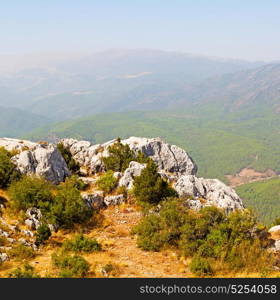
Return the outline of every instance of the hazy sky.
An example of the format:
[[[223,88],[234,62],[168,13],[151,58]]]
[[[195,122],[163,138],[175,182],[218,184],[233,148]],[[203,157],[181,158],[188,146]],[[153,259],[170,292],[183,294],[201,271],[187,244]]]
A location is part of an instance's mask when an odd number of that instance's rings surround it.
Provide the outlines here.
[[[93,52],[113,48],[146,48],[181,51],[190,53],[255,60],[280,60],[280,0],[97,0],[10,0],[1,2],[0,15],[0,54],[7,54],[56,51],[83,52]]]

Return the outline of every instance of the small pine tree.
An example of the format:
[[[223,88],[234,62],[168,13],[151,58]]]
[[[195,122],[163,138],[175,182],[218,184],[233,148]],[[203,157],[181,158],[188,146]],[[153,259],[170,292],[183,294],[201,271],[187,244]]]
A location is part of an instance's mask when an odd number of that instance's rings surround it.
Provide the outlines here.
[[[42,245],[44,242],[48,240],[51,235],[51,232],[48,225],[44,223],[43,224],[39,226],[37,230],[35,244],[38,246]]]
[[[151,159],[147,164],[146,168],[142,171],[141,175],[135,178],[134,185],[133,193],[137,200],[139,204],[146,205],[153,205],[158,204],[162,200],[167,197],[176,196],[176,192],[171,188],[169,187],[167,182],[161,178],[157,171],[157,166]]]
[[[115,143],[111,146],[110,146],[108,150],[110,155],[109,156],[102,159],[106,170],[111,170],[117,172],[123,172],[128,166],[130,162],[136,159],[134,152],[130,149],[128,145],[123,145],[121,142],[120,138],[118,138],[116,143]]]

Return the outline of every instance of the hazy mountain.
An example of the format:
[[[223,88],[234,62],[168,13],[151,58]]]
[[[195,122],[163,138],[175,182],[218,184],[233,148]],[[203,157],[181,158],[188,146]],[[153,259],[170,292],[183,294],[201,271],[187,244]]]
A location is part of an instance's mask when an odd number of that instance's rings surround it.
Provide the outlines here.
[[[0,107],[0,136],[15,137],[19,136],[33,129],[47,124],[49,120],[39,115],[34,114],[29,112],[14,108]]]
[[[196,56],[179,53],[151,50],[113,50],[86,56],[57,60],[46,65],[46,61],[41,67],[36,65],[31,68],[24,68],[15,73],[0,76],[0,105],[16,107],[28,110],[37,114],[42,114],[55,120],[77,117],[104,112],[109,112],[131,110],[149,110],[171,108],[185,103],[189,97],[189,91],[193,85],[201,82],[207,78],[255,67],[263,64],[259,62],[254,63],[236,60],[226,60]]]
[[[276,112],[280,112],[280,64],[269,64],[258,68],[227,74],[214,78],[209,79],[200,84],[188,91],[189,99],[195,103],[199,108],[206,104],[213,107],[222,107],[226,111],[239,111],[249,109],[253,111],[260,111],[270,109]]]

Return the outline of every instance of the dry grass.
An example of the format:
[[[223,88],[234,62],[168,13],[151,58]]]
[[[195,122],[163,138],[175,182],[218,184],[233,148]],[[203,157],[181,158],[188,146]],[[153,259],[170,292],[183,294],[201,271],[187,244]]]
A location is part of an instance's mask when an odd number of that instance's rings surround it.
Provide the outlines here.
[[[168,249],[158,252],[147,252],[140,249],[136,246],[136,238],[130,234],[131,228],[138,223],[142,216],[137,206],[131,203],[108,208],[101,211],[101,213],[94,216],[90,222],[85,226],[78,225],[72,230],[62,230],[52,235],[47,245],[40,249],[37,253],[36,257],[29,262],[42,277],[56,277],[58,270],[52,264],[51,257],[53,253],[58,253],[64,240],[71,238],[79,232],[83,232],[86,236],[97,239],[102,246],[102,251],[85,254],[81,255],[91,264],[90,274],[89,277],[122,277],[126,278],[145,277],[153,278],[172,277],[194,277],[188,267],[191,260],[188,258],[181,257],[179,251],[172,249]],[[219,262],[215,262],[216,277],[261,277],[260,273],[256,272],[248,274],[246,273],[235,273],[228,269]],[[6,277],[13,270],[21,264],[14,259],[3,263],[0,267],[0,277]],[[11,224],[16,221],[16,216],[8,215],[5,208],[4,218]],[[271,277],[279,276],[279,272],[275,272],[268,275]],[[6,193],[0,190],[0,196],[7,197]],[[25,228],[22,224],[18,224],[21,229]],[[105,271],[112,269],[110,272]]]

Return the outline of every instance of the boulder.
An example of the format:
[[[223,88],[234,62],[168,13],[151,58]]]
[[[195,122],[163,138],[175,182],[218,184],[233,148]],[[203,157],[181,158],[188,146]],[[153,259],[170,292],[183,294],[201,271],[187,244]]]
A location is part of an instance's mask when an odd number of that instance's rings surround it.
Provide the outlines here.
[[[2,263],[8,260],[9,258],[7,254],[5,253],[0,253],[0,262]]]
[[[121,195],[106,196],[104,199],[104,204],[105,202],[106,206],[113,205],[117,205],[121,204],[125,202],[125,198],[123,194],[119,194]]]
[[[41,176],[54,183],[57,184],[63,181],[66,177],[71,175],[70,171],[69,171],[65,161],[55,145],[44,145],[38,144],[31,150],[26,150],[11,158],[14,163],[22,174],[26,174],[30,175],[33,174]]]
[[[210,179],[198,178],[194,176],[190,175],[182,175],[177,181],[174,185],[174,189],[176,190],[180,197],[191,196],[197,199],[202,198],[206,200],[202,202],[202,206],[208,206],[212,205],[221,208],[225,209],[227,213],[234,210],[239,209],[243,209],[244,206],[240,198],[232,188],[226,185],[217,179]]]
[[[42,217],[42,214],[40,210],[34,207],[27,209],[26,214],[27,218],[28,217],[25,221],[25,225],[30,229],[33,230],[37,230],[42,223],[41,221]]]
[[[271,227],[268,232],[270,233],[272,239],[276,240],[280,240],[280,225],[276,225],[276,226]]]
[[[125,170],[124,175],[120,178],[119,182],[119,186],[123,186],[127,188],[127,189],[131,189],[133,187],[134,179],[135,177],[140,176],[142,171],[146,166],[146,164],[143,164],[133,161],[129,163],[129,167]]]
[[[96,191],[93,193],[86,193],[82,195],[82,197],[88,206],[89,207],[93,209],[99,209],[103,207],[104,205],[104,195],[103,191]]]

